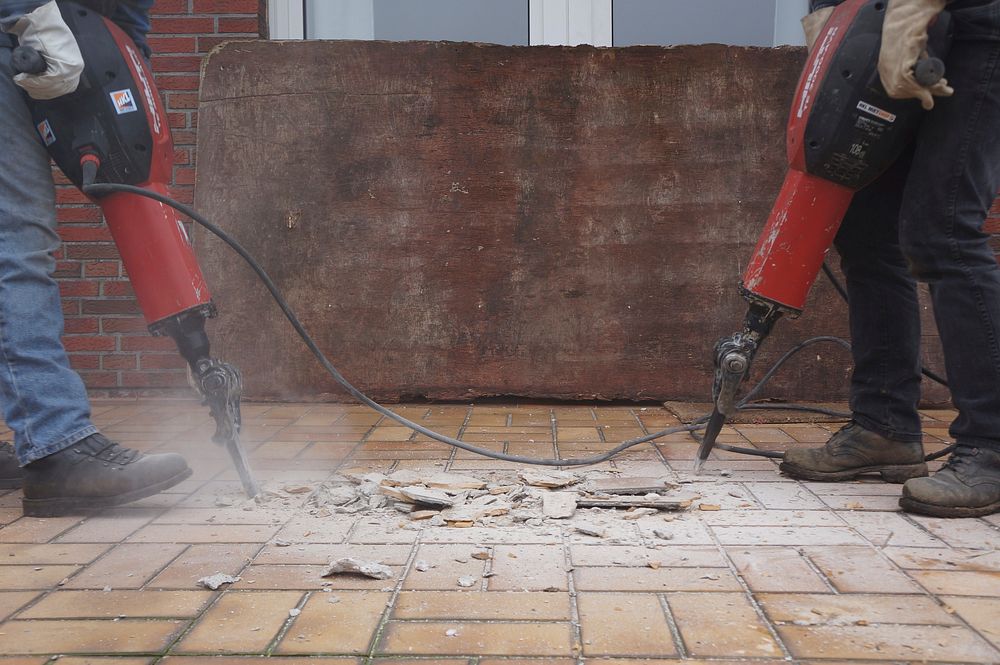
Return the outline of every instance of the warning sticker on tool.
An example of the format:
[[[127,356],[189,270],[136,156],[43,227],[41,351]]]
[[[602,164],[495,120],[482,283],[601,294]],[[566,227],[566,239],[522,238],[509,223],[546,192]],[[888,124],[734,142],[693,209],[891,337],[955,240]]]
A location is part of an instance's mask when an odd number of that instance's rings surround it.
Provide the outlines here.
[[[56,140],[53,130],[47,118],[37,125],[37,129],[46,146],[52,145]]]
[[[110,96],[116,111],[119,115],[138,111],[138,107],[130,89],[122,90],[110,92]]]
[[[892,124],[896,119],[896,115],[860,100],[857,105],[857,109],[863,112],[881,119]]]

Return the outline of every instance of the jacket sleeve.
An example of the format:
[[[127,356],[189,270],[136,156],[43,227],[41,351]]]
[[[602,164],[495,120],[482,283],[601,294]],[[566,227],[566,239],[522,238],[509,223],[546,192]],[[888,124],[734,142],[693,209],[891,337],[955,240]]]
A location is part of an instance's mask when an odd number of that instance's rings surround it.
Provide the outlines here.
[[[147,59],[151,56],[151,50],[146,39],[148,33],[150,29],[150,19],[149,14],[155,0],[120,0],[111,18],[124,31],[131,37]]]

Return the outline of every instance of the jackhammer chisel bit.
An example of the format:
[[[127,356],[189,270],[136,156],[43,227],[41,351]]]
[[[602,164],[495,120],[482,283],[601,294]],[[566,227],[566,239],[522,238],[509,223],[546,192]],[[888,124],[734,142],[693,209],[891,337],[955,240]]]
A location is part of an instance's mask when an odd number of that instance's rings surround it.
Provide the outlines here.
[[[735,413],[738,407],[736,395],[738,389],[749,369],[751,359],[756,349],[756,344],[750,336],[744,333],[737,333],[731,337],[719,341],[715,350],[715,372],[713,388],[714,408],[709,420],[695,460],[694,472],[698,473],[710,454],[718,436],[728,417]]]
[[[231,457],[247,495],[253,499],[259,492],[259,488],[254,478],[247,458],[239,440],[241,421],[240,403],[242,392],[242,375],[236,367],[212,358],[199,361],[196,367],[196,378],[199,389],[216,423],[216,431],[213,437],[213,441],[226,447]]]

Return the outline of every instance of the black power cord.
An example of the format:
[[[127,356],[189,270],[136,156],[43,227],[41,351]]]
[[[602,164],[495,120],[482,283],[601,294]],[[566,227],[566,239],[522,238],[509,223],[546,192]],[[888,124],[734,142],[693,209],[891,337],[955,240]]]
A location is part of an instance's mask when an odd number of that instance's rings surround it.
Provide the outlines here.
[[[700,418],[687,425],[669,428],[625,441],[605,453],[585,458],[560,458],[546,459],[500,453],[473,445],[433,431],[396,413],[374,401],[350,383],[329,360],[306,330],[271,278],[250,253],[228,234],[188,206],[164,195],[136,186],[113,183],[89,183],[82,186],[84,193],[96,197],[117,192],[136,194],[162,203],[182,213],[230,246],[252,269],[267,289],[278,306],[313,355],[333,378],[354,398],[381,414],[419,433],[439,442],[493,459],[542,466],[586,466],[601,463],[628,449],[674,433],[694,431],[703,428],[708,416]],[[739,404],[738,408],[742,410],[778,408],[822,413],[837,417],[850,417],[850,414],[799,405],[748,404],[785,362],[801,351],[816,343],[833,342],[850,349],[848,342],[838,338],[822,336],[807,340],[797,345],[783,355]],[[750,455],[778,458],[784,453],[716,444],[716,448]]]

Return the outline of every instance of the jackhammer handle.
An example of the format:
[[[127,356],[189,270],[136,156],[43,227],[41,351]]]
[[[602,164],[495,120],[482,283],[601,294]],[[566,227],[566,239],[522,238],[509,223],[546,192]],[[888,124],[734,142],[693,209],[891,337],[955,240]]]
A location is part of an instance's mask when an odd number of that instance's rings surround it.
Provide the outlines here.
[[[924,87],[930,87],[936,84],[944,77],[945,71],[945,67],[944,63],[940,58],[934,57],[927,57],[918,60],[914,67],[914,77],[918,84]]]
[[[39,74],[43,73],[47,70],[48,66],[44,58],[40,52],[29,46],[18,46],[12,50],[12,68],[16,74]]]

